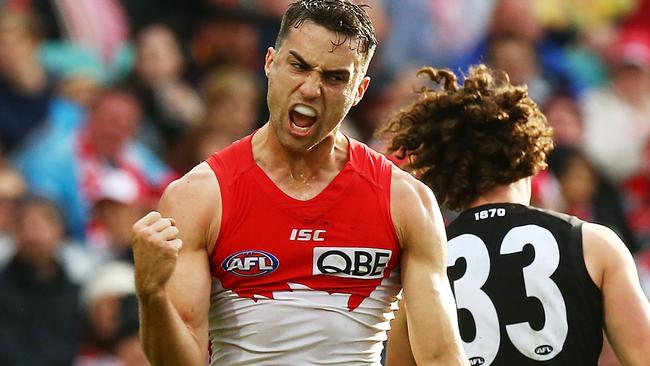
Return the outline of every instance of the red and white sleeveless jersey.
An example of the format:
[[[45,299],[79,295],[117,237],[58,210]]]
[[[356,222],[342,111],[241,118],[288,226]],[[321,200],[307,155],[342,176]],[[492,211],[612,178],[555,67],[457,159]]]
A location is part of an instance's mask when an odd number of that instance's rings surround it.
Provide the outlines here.
[[[251,135],[206,159],[219,179],[223,209],[220,233],[210,260],[213,282],[209,315],[209,328],[212,365],[380,365],[380,355],[401,285],[398,266],[400,248],[390,213],[390,189],[392,162],[358,142],[349,138],[349,159],[342,170],[320,194],[307,201],[296,200],[283,193],[253,160]]]

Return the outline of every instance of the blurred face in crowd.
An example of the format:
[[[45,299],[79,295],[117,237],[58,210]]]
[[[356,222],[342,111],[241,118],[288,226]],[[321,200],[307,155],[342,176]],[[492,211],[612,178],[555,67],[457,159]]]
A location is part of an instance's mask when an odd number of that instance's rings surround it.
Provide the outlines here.
[[[589,204],[594,196],[597,186],[597,179],[591,166],[587,160],[581,156],[577,155],[570,158],[561,176],[558,177],[562,193],[565,200],[569,206],[580,206]]]
[[[205,80],[202,91],[206,104],[205,124],[212,126],[222,131],[230,137],[234,137],[233,141],[242,137],[253,129],[258,121],[258,86],[254,75],[245,69],[224,69],[216,71]]]
[[[106,94],[102,95],[91,110],[89,115],[88,126],[91,139],[97,153],[101,156],[110,159],[117,160],[126,144],[135,134],[137,130],[141,116],[140,108],[137,101],[130,95],[118,92],[109,92]]]
[[[279,49],[269,48],[266,55],[265,70],[268,80],[268,88],[267,101],[270,113],[270,125],[281,144],[290,150],[307,151],[321,142],[337,130],[350,108],[361,100],[369,83],[369,78],[364,76],[367,65],[366,58],[354,49],[356,42],[351,40],[333,49],[332,43],[339,39],[336,34],[310,21],[306,21],[298,28],[291,28]]]
[[[245,86],[236,90],[231,94],[222,98],[209,106],[206,112],[206,122],[212,124],[219,126],[229,125],[229,128],[237,138],[241,138],[253,128],[256,124],[258,116],[257,91],[252,89],[247,89]]]
[[[59,92],[64,96],[82,106],[86,107],[90,107],[100,93],[100,86],[99,82],[91,77],[80,75],[75,75],[59,80]]]
[[[120,302],[121,300],[119,296],[107,295],[99,298],[90,305],[88,311],[89,317],[94,335],[103,341],[109,341],[115,336],[119,323],[119,316]]]
[[[112,245],[117,246],[115,249],[119,251],[130,249],[131,231],[132,226],[141,216],[145,214],[144,207],[137,203],[124,203],[111,200],[104,200],[98,203],[96,207],[98,218],[106,227],[109,234]]]
[[[137,57],[135,65],[135,69],[142,80],[149,84],[154,84],[161,81],[172,80],[178,78],[181,71],[183,62],[179,46],[174,34],[171,30],[163,26],[157,25],[148,28],[141,33],[138,39]]]
[[[615,87],[620,94],[630,103],[638,105],[643,108],[645,108],[650,94],[650,64],[647,66],[623,63],[615,66],[612,80]]]
[[[13,229],[13,217],[15,214],[16,201],[26,192],[26,184],[22,176],[14,170],[4,168],[0,168],[0,233],[10,233]],[[3,159],[0,155],[0,161]]]
[[[13,70],[25,63],[30,63],[34,61],[37,44],[36,37],[29,32],[29,19],[26,15],[0,10],[0,74],[8,78],[12,77]]]
[[[556,143],[576,146],[582,144],[583,134],[583,123],[579,106],[570,97],[553,97],[546,105],[545,110],[545,114],[550,125],[553,129],[553,138]]]
[[[507,36],[519,36],[532,41],[538,40],[543,35],[543,29],[540,24],[536,15],[533,5],[533,1],[527,0],[499,0],[496,5],[493,11],[491,28],[490,32],[494,37]]]
[[[418,67],[409,67],[398,72],[391,82],[389,87],[384,89],[386,96],[387,107],[383,113],[390,113],[393,111],[405,106],[417,98],[417,94],[413,91],[418,90],[427,85],[424,79],[417,76]]]
[[[18,211],[19,215],[17,219],[16,234],[16,240],[18,251],[24,259],[35,262],[52,260],[56,254],[61,242],[64,237],[64,225],[59,213],[53,206],[43,203],[28,203]]]
[[[490,64],[495,68],[507,72],[513,85],[521,85],[526,83],[537,75],[537,58],[534,46],[530,41],[520,38],[508,38],[500,38],[493,40],[490,51]]]

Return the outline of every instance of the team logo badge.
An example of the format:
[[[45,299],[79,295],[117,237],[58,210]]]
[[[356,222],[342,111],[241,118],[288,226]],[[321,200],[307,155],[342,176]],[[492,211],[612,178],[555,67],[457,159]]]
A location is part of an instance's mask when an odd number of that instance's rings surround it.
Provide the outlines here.
[[[252,277],[260,276],[268,274],[276,270],[279,266],[279,260],[273,255],[267,252],[259,250],[247,250],[235,253],[226,258],[222,263],[222,267],[225,271],[239,276]]]

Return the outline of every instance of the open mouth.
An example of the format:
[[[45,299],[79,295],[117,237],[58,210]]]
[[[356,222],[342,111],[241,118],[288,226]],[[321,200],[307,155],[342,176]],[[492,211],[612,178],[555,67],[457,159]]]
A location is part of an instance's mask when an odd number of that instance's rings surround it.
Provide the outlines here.
[[[316,110],[310,107],[303,105],[299,104],[294,107],[289,113],[289,117],[291,129],[297,134],[303,136],[308,134],[312,126],[316,123],[317,119],[317,115]]]

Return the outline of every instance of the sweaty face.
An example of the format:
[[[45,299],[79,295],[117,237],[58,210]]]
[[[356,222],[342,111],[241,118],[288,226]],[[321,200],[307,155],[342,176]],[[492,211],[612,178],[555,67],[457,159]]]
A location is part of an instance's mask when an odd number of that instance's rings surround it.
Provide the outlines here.
[[[289,149],[297,151],[307,151],[330,136],[333,138],[338,127],[351,107],[360,101],[369,83],[369,78],[364,77],[365,68],[364,57],[355,50],[356,40],[349,41],[333,49],[332,41],[338,43],[340,37],[325,28],[308,21],[298,29],[292,28],[277,51],[270,47],[266,55],[265,71],[269,79],[267,100],[270,113],[270,124],[281,144]]]

